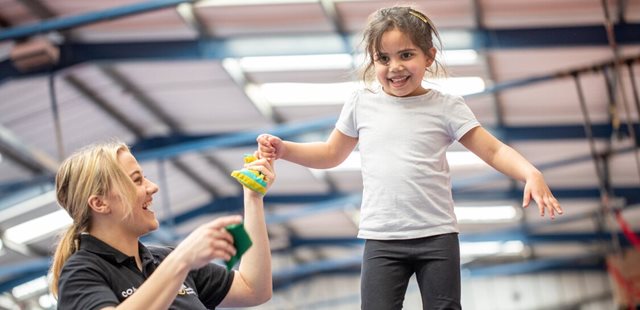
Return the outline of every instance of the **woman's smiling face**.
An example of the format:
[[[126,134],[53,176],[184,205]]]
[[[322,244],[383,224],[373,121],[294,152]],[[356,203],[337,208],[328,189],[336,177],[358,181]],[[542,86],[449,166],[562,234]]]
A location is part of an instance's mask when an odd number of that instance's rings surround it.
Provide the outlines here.
[[[128,229],[133,231],[140,236],[157,229],[159,224],[154,212],[150,209],[154,195],[159,189],[156,184],[145,178],[142,169],[133,155],[129,152],[125,151],[118,152],[118,160],[123,170],[131,179],[135,189],[135,195],[133,201],[131,201],[131,210],[127,217],[128,211],[121,201],[115,203],[119,205],[124,221],[123,223],[130,226]],[[116,200],[118,197],[114,197]]]

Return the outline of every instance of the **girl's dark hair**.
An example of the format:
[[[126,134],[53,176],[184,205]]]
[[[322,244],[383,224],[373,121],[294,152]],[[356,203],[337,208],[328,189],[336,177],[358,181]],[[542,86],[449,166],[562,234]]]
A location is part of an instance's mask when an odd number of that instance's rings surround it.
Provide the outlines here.
[[[362,42],[365,48],[365,63],[362,70],[361,76],[366,85],[375,80],[374,65],[376,55],[380,49],[382,35],[388,31],[396,29],[407,35],[413,43],[418,47],[427,55],[434,58],[434,67],[427,70],[434,76],[446,76],[446,71],[443,65],[439,61],[435,60],[436,54],[432,55],[430,50],[434,45],[433,38],[437,39],[436,49],[437,53],[442,51],[442,43],[439,34],[431,20],[424,14],[410,7],[406,7],[394,6],[395,7],[383,8],[378,10],[371,15],[367,26],[364,30]]]

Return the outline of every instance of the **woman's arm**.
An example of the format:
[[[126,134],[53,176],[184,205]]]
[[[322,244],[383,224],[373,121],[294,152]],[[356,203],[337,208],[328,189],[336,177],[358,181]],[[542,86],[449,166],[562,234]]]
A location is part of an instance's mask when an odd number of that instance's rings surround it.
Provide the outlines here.
[[[555,217],[555,213],[562,214],[562,209],[546,183],[541,172],[537,169],[521,155],[513,149],[500,141],[482,127],[475,127],[465,134],[460,140],[463,145],[495,169],[504,174],[517,180],[525,182],[525,186],[523,200],[523,207],[527,207],[532,197],[537,204],[539,209],[540,215],[544,216],[546,208],[552,219]]]
[[[238,270],[235,275],[229,291],[221,303],[221,307],[238,306],[253,306],[261,304],[269,300],[272,296],[272,280],[271,255],[264,212],[263,197],[262,195],[244,187],[244,226],[251,239],[253,244],[242,257]],[[270,162],[265,159],[260,159],[245,165],[247,169],[257,170],[263,173],[267,182],[267,188],[271,187],[276,177]]]
[[[358,142],[357,138],[350,137],[342,133],[338,130],[334,129],[328,139],[324,142],[299,143],[288,141],[284,141],[277,137],[266,134],[260,135],[257,139],[260,158],[278,159],[281,158],[306,167],[321,169],[331,168],[336,166],[343,162],[353,150]]]
[[[228,260],[235,254],[232,237],[224,228],[229,225],[242,222],[242,216],[228,216],[219,218],[199,227],[180,243],[162,262],[147,280],[138,288],[136,292],[115,308],[111,307],[104,309],[168,309],[176,297],[176,295],[190,270],[199,268],[218,258]]]

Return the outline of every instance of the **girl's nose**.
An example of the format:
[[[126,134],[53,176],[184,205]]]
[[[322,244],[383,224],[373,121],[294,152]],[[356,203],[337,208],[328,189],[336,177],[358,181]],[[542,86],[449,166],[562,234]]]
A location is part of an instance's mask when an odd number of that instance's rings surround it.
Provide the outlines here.
[[[400,71],[404,69],[402,62],[398,60],[394,60],[392,59],[389,64],[389,67],[391,71]]]

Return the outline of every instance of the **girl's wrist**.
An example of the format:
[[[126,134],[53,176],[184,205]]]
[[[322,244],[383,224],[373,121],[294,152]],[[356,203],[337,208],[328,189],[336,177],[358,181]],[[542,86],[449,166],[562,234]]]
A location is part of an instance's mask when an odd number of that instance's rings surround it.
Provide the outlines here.
[[[525,178],[525,179],[528,183],[530,181],[539,179],[543,177],[542,173],[537,169],[533,168],[532,170],[528,172]]]

